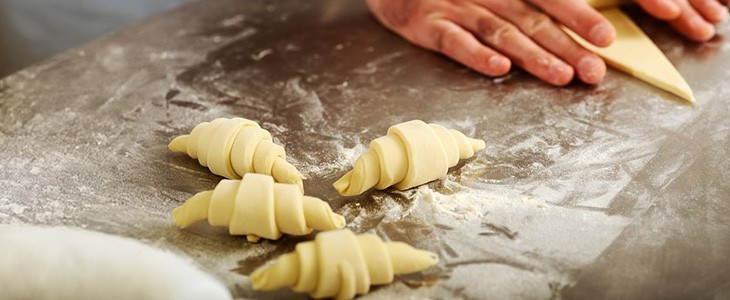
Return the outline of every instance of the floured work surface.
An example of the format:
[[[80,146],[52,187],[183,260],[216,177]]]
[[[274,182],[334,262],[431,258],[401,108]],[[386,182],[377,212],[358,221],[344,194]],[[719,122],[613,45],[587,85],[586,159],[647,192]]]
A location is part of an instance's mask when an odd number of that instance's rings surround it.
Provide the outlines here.
[[[672,96],[614,70],[598,88],[577,84],[555,89],[517,70],[498,80],[480,76],[438,55],[415,48],[379,26],[358,1],[286,1],[204,1],[164,14],[15,74],[0,82],[0,223],[61,224],[128,236],[189,256],[228,285],[239,298],[305,297],[286,290],[270,293],[252,292],[247,274],[266,262],[292,250],[294,243],[312,237],[288,238],[254,244],[203,225],[180,231],[170,220],[170,211],[197,192],[211,189],[221,180],[192,159],[169,152],[166,144],[175,136],[189,132],[198,123],[220,117],[242,116],[259,122],[287,151],[289,160],[304,173],[306,194],[329,200],[354,232],[373,232],[386,239],[399,240],[440,255],[440,264],[423,274],[401,277],[391,286],[374,289],[367,297],[429,296],[447,298],[562,297],[650,297],[728,295],[730,239],[730,127],[729,114],[730,44],[720,39],[698,46],[665,32],[662,24],[647,20],[638,22],[694,87],[698,102],[691,108]],[[445,179],[409,191],[373,191],[354,198],[341,198],[330,184],[346,172],[371,139],[383,135],[389,126],[412,118],[440,124],[486,141],[488,147],[450,171]],[[718,32],[728,34],[727,24]]]

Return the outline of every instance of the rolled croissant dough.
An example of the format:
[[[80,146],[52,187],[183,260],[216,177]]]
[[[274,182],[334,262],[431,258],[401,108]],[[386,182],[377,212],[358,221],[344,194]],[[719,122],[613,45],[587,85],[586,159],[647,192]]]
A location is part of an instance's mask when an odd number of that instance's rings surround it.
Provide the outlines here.
[[[249,241],[255,242],[261,237],[273,240],[280,238],[282,234],[299,235],[309,234],[313,229],[322,230],[330,230],[343,228],[345,224],[344,217],[333,212],[328,204],[317,198],[305,196],[296,184],[275,183],[271,176],[253,173],[249,173],[244,175],[242,180],[222,180],[213,191],[207,191],[198,193],[172,212],[173,219],[179,227],[185,228],[193,224],[207,219],[210,225],[228,227],[231,235],[247,235]]]
[[[283,147],[273,143],[271,134],[266,130],[261,128],[256,122],[242,118],[219,118],[209,122],[204,122],[197,125],[189,135],[182,135],[177,137],[170,142],[169,149],[174,152],[185,152],[192,158],[197,158],[200,164],[207,167],[215,174],[231,179],[240,179],[245,173],[255,173],[272,175],[277,182],[298,184],[302,188],[302,176],[296,168],[285,160],[285,151]]]
[[[298,243],[294,252],[283,255],[272,264],[261,267],[250,275],[253,287],[257,290],[272,290],[284,287],[289,287],[298,292],[307,292],[314,298],[333,297],[337,299],[351,299],[357,294],[367,294],[371,285],[392,283],[395,275],[412,273],[424,270],[438,262],[438,256],[430,252],[414,248],[402,242],[385,242],[374,234],[366,234],[356,235],[348,230],[340,230],[319,233],[313,241]]]
[[[356,160],[353,170],[347,173],[333,185],[341,195],[352,196],[360,194],[371,188],[384,189],[391,186],[401,189],[406,189],[435,180],[445,175],[450,167],[455,166],[460,159],[465,159],[473,156],[475,152],[485,147],[485,141],[469,138],[457,130],[449,129],[437,124],[428,124],[419,120],[414,120],[390,126],[387,135],[375,139],[370,144],[370,148],[361,157]]]

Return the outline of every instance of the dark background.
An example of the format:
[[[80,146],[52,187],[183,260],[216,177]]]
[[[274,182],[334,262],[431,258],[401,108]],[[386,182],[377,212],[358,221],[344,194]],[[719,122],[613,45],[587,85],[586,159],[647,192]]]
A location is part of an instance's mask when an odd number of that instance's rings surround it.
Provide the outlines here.
[[[115,31],[140,19],[160,11],[174,7],[190,0],[18,0],[0,0],[0,78],[73,47],[78,46],[105,34]]]

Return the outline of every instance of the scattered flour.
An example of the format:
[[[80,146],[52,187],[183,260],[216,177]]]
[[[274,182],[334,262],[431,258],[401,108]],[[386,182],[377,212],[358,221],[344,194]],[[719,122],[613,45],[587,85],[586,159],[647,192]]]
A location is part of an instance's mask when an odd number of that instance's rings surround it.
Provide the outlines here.
[[[478,219],[484,217],[484,202],[489,201],[487,196],[482,193],[475,190],[467,189],[462,190],[450,195],[446,195],[438,192],[432,189],[429,186],[425,185],[420,187],[416,190],[414,199],[424,201],[432,205],[434,209],[439,212],[439,215],[444,215],[457,220],[468,221]]]
[[[338,163],[343,163],[352,166],[360,155],[367,151],[367,146],[362,143],[357,143],[353,148],[345,148],[342,144],[336,144],[338,156]]]
[[[224,27],[231,27],[239,24],[245,20],[245,16],[241,14],[238,14],[234,16],[229,18],[223,19],[220,23],[220,25]]]
[[[308,178],[318,178],[325,177],[332,174],[346,170],[352,167],[359,156],[367,150],[367,146],[358,142],[353,147],[347,148],[341,143],[334,143],[335,148],[333,152],[327,152],[331,154],[334,153],[335,155],[333,159],[322,161],[317,158],[322,157],[323,153],[314,153],[309,155],[303,160],[299,159],[295,163],[298,167],[299,171]],[[321,161],[318,164],[312,163],[308,163],[305,161],[316,161]],[[291,159],[294,160],[293,156]]]
[[[271,49],[264,49],[255,54],[253,54],[250,56],[252,60],[256,61],[260,61],[261,60],[267,56],[272,54],[275,52]]]
[[[12,202],[7,198],[0,198],[0,211],[5,212],[10,212],[17,215],[22,215],[23,213],[27,208],[26,206],[18,204],[19,203]]]

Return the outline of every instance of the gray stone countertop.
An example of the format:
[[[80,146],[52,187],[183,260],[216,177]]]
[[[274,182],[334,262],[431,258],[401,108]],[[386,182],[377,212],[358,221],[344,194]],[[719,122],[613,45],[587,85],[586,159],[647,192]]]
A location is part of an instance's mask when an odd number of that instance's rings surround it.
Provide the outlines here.
[[[198,123],[220,117],[245,117],[259,122],[287,149],[288,159],[304,173],[306,194],[326,199],[355,232],[373,232],[386,239],[404,241],[439,254],[441,263],[425,272],[398,278],[392,286],[374,287],[366,298],[552,299],[557,298],[671,298],[730,299],[730,45],[722,37],[730,32],[727,24],[720,26],[720,37],[701,46],[686,41],[634,10],[632,14],[693,86],[698,102],[693,106],[620,72],[612,71],[598,87],[576,83],[564,88],[551,87],[518,70],[500,78],[485,78],[437,54],[414,47],[377,24],[360,1],[294,0],[262,1],[205,0],[157,16],[4,78],[0,85],[0,222],[72,226],[131,237],[188,257],[228,285],[237,298],[306,297],[286,290],[266,293],[252,291],[247,274],[312,236],[251,243],[203,225],[181,231],[170,222],[169,212],[193,194],[214,187],[220,179],[189,157],[169,152],[166,144],[176,135],[187,133]],[[372,139],[384,134],[390,125],[416,118],[458,129],[487,141],[487,148],[451,170],[445,178],[408,191],[377,191],[350,198],[340,197],[330,185],[347,170]]]

